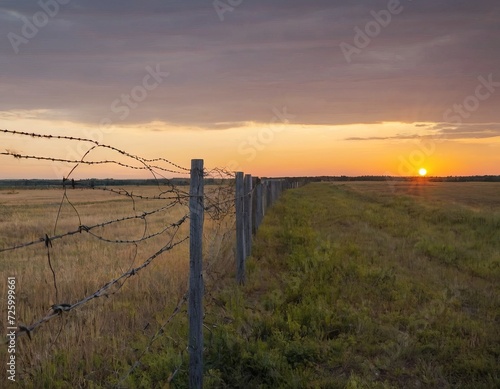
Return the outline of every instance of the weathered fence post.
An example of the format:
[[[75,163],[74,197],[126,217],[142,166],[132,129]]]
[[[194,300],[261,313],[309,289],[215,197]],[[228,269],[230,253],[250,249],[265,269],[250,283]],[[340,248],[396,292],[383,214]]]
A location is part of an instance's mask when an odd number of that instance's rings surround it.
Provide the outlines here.
[[[245,240],[246,248],[245,255],[246,253],[245,259],[251,255],[252,243],[252,177],[250,174],[246,174],[244,180],[245,201],[244,205],[245,225]]]
[[[254,228],[255,232],[256,233],[262,222],[263,218],[263,193],[262,188],[263,190],[263,185],[260,179],[257,179],[256,183],[255,194],[255,203],[254,201],[255,207],[254,213],[255,215],[255,224]]]
[[[271,207],[272,205],[272,180],[268,179],[266,181],[266,211],[267,213],[267,209]]]
[[[252,216],[251,214],[252,222],[252,235],[255,235],[257,231],[257,222],[256,217],[257,217],[256,213],[257,209],[257,189],[258,185],[257,183],[259,179],[255,177],[252,177],[252,185],[254,193],[252,197]]]
[[[190,199],[189,203],[190,213],[190,265],[189,288],[189,305],[188,309],[189,321],[189,387],[192,389],[202,388],[203,382],[203,298],[204,290],[202,274],[202,247],[204,212],[204,197],[203,160],[197,159],[192,159],[191,164],[190,187]]]
[[[245,265],[246,251],[244,223],[244,198],[245,194],[244,185],[244,172],[237,172],[235,177],[236,183],[235,205],[236,213],[236,252],[237,282],[244,285],[246,276]]]

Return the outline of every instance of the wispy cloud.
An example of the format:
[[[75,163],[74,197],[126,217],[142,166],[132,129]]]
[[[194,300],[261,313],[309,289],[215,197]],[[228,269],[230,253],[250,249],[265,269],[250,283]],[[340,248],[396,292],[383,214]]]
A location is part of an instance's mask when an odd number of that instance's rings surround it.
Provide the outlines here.
[[[378,136],[360,137],[350,137],[343,139],[349,141],[370,141],[403,140],[418,140],[423,139],[446,140],[453,140],[482,139],[500,137],[500,123],[466,123],[458,125],[450,125],[446,123],[440,123],[430,127],[428,132],[424,134],[420,133],[406,134],[397,134],[393,136],[386,136],[382,137]],[[415,127],[429,127],[425,124],[416,124]]]

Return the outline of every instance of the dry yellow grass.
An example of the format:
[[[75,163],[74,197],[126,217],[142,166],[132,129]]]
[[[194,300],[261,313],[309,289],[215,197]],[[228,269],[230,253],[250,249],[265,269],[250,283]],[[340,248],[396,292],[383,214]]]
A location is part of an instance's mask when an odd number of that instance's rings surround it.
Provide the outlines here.
[[[137,354],[131,345],[141,336],[151,336],[168,317],[187,289],[190,243],[186,241],[153,261],[150,265],[126,281],[122,287],[111,289],[109,298],[101,297],[44,324],[33,333],[31,342],[27,336],[19,337],[17,342],[18,372],[17,379],[28,382],[33,375],[40,376],[41,370],[59,364],[61,371],[89,379],[98,379],[97,375],[108,375],[126,363],[131,363]],[[121,244],[104,242],[84,232],[62,239],[54,240],[50,249],[51,262],[56,274],[57,296],[44,242],[28,247],[0,253],[0,278],[2,282],[2,296],[6,297],[6,277],[16,276],[17,323],[28,325],[49,313],[53,304],[67,303],[72,304],[89,295],[131,268],[137,266],[170,241],[172,232],[166,232],[152,239],[135,244]],[[135,200],[100,190],[69,190],[58,217],[63,191],[54,189],[42,190],[17,190],[0,190],[0,249],[21,243],[77,229],[79,225],[89,226],[157,209],[168,204],[169,200]],[[108,239],[134,240],[161,231],[165,226],[176,222],[189,212],[186,206],[178,204],[168,210],[148,216],[145,220],[135,219],[91,231]],[[212,275],[225,271],[232,256],[230,246],[232,222],[229,217],[222,223],[210,220],[206,215],[205,230],[205,266],[211,266],[217,258]],[[150,195],[158,194],[158,188],[128,188],[133,194]],[[189,219],[179,229],[173,241],[180,240],[189,235]],[[5,369],[1,369],[0,380],[5,383]],[[6,327],[2,319],[1,332],[6,334]]]

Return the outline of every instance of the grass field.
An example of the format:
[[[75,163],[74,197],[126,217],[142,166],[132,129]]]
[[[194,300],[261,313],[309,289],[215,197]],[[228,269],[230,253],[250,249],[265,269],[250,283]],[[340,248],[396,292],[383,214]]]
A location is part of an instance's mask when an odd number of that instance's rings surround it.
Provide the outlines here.
[[[467,183],[429,183],[421,181],[392,187],[385,183],[311,184],[297,190],[287,192],[268,214],[257,236],[253,256],[249,261],[248,283],[244,288],[228,287],[219,295],[224,311],[211,311],[215,317],[222,314],[225,321],[208,335],[207,358],[208,373],[206,380],[212,387],[327,388],[500,388],[500,188],[499,184]]]
[[[17,343],[17,379],[21,387],[34,388],[61,388],[91,387],[95,382],[104,387],[117,382],[137,359],[155,333],[169,317],[187,290],[189,258],[189,242],[187,241],[158,258],[150,265],[119,287],[111,288],[109,298],[100,297],[77,309],[52,320],[38,328],[28,340],[27,336],[19,337]],[[93,293],[108,282],[141,263],[167,243],[172,235],[167,231],[157,237],[137,244],[120,244],[103,242],[84,232],[53,241],[50,250],[51,262],[56,275],[57,297],[52,273],[48,262],[47,249],[43,243],[17,250],[0,253],[0,279],[5,280],[12,276],[16,277],[16,318],[19,324],[28,325],[49,313],[52,304],[73,303]],[[80,225],[89,226],[156,209],[169,204],[169,200],[136,200],[99,190],[70,190],[57,218],[64,191],[55,189],[43,190],[12,189],[0,191],[0,248],[74,230]],[[145,220],[135,219],[92,230],[95,234],[108,239],[134,240],[160,231],[167,225],[177,221],[190,211],[183,205],[176,206],[149,216]],[[227,267],[223,262],[231,259],[227,231],[232,232],[231,220],[228,225],[212,221],[207,215],[206,228],[205,260],[213,262],[211,277],[218,277],[217,271],[223,272]],[[177,344],[169,349],[173,359],[179,359],[186,346],[186,307],[183,306],[168,336]],[[149,196],[158,195],[158,187],[126,187],[129,192]],[[189,234],[189,219],[177,231],[175,239],[180,240]],[[7,296],[7,284],[2,280],[2,296]],[[7,334],[5,321],[1,320],[1,332]],[[4,368],[0,373],[1,383],[6,382]],[[8,314],[2,302],[2,319]],[[2,363],[7,351],[2,347]]]
[[[208,274],[205,301],[205,388],[499,388],[500,384],[500,185],[493,183],[431,183],[423,180],[410,183],[361,182],[309,184],[299,189],[287,191],[268,213],[255,239],[252,257],[247,262],[247,283],[243,288],[235,284],[231,248],[232,241],[231,226],[207,221],[207,261],[219,260]],[[18,338],[22,387],[109,388],[129,369],[160,325],[164,323],[187,288],[187,247],[185,243],[128,281],[113,297],[100,299],[40,327],[30,342],[26,336]],[[135,257],[135,246],[106,244],[84,235],[54,242],[52,256],[58,279],[59,295],[70,301],[81,297],[128,268]],[[166,328],[163,334],[120,388],[187,388],[187,318],[184,310]],[[18,320],[25,323],[44,314],[54,301],[54,289],[45,246],[0,253],[0,277],[17,276]],[[62,192],[16,190],[0,192],[0,247],[12,241],[36,239],[52,230]],[[104,192],[70,191],[85,225],[133,213],[131,202]],[[118,230],[104,229],[109,236],[141,236],[145,225],[135,222]],[[186,212],[180,207],[150,221],[151,232]],[[66,205],[57,227],[61,232],[79,223],[71,207]],[[163,243],[139,244],[136,263]],[[137,209],[151,209],[155,204],[136,202]]]

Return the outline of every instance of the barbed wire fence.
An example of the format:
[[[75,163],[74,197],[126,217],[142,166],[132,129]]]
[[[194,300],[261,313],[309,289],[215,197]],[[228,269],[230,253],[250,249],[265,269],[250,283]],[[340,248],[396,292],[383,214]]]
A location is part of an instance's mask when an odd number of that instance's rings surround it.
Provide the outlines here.
[[[0,129],[0,133],[34,140],[75,142],[88,144],[89,148],[80,159],[76,159],[27,154],[12,150],[0,150],[0,156],[29,160],[68,164],[68,173],[60,180],[61,197],[55,213],[52,231],[39,231],[39,238],[0,245],[0,254],[29,249],[45,253],[53,291],[53,303],[44,302],[45,313],[31,319],[30,323],[19,323],[17,333],[32,340],[45,324],[57,318],[61,318],[61,324],[48,350],[54,345],[70,319],[69,313],[81,309],[100,297],[111,297],[120,291],[127,281],[137,276],[163,256],[189,241],[191,254],[189,283],[185,280],[174,309],[151,336],[142,350],[137,350],[135,361],[130,362],[128,369],[116,374],[116,387],[120,387],[141,363],[144,356],[151,351],[154,343],[165,334],[165,328],[182,312],[187,313],[190,321],[189,343],[186,348],[190,355],[189,378],[191,387],[200,387],[203,377],[203,311],[202,296],[210,296],[210,290],[205,290],[203,278],[210,284],[216,284],[223,275],[228,263],[219,266],[220,262],[234,257],[234,241],[236,237],[237,280],[241,284],[245,283],[244,262],[250,254],[252,234],[256,232],[264,213],[286,188],[298,187],[298,183],[284,180],[259,180],[246,175],[244,184],[241,180],[243,173],[236,173],[223,168],[204,169],[202,160],[193,160],[191,169],[164,158],[147,159],[112,146],[103,144],[91,139]],[[131,246],[132,252],[129,264],[112,278],[96,286],[89,292],[75,299],[70,299],[60,286],[63,276],[53,263],[60,253],[56,253],[55,246],[62,242],[84,236],[107,245]],[[115,188],[109,185],[96,185],[93,181],[76,179],[77,170],[83,166],[109,166],[146,172],[152,180],[155,190],[153,194],[126,187]],[[96,191],[130,202],[132,213],[92,223],[85,221],[86,205],[79,204],[73,198],[71,190]],[[190,191],[165,176],[173,174],[184,176],[190,174]],[[142,232],[137,236],[122,236],[130,223],[139,224]],[[73,227],[63,230],[63,215],[70,213],[74,219]],[[91,159],[97,150],[103,150],[116,157]],[[207,215],[212,224],[209,232],[203,230],[204,215]],[[211,186],[205,190],[202,183],[210,179]],[[169,380],[173,380],[181,366],[170,374]],[[209,242],[202,249],[202,241]],[[192,259],[197,250],[198,259]],[[191,307],[184,309],[187,301]],[[150,244],[160,239],[161,243]],[[186,231],[188,222],[191,230]],[[202,254],[209,259],[202,260]]]

